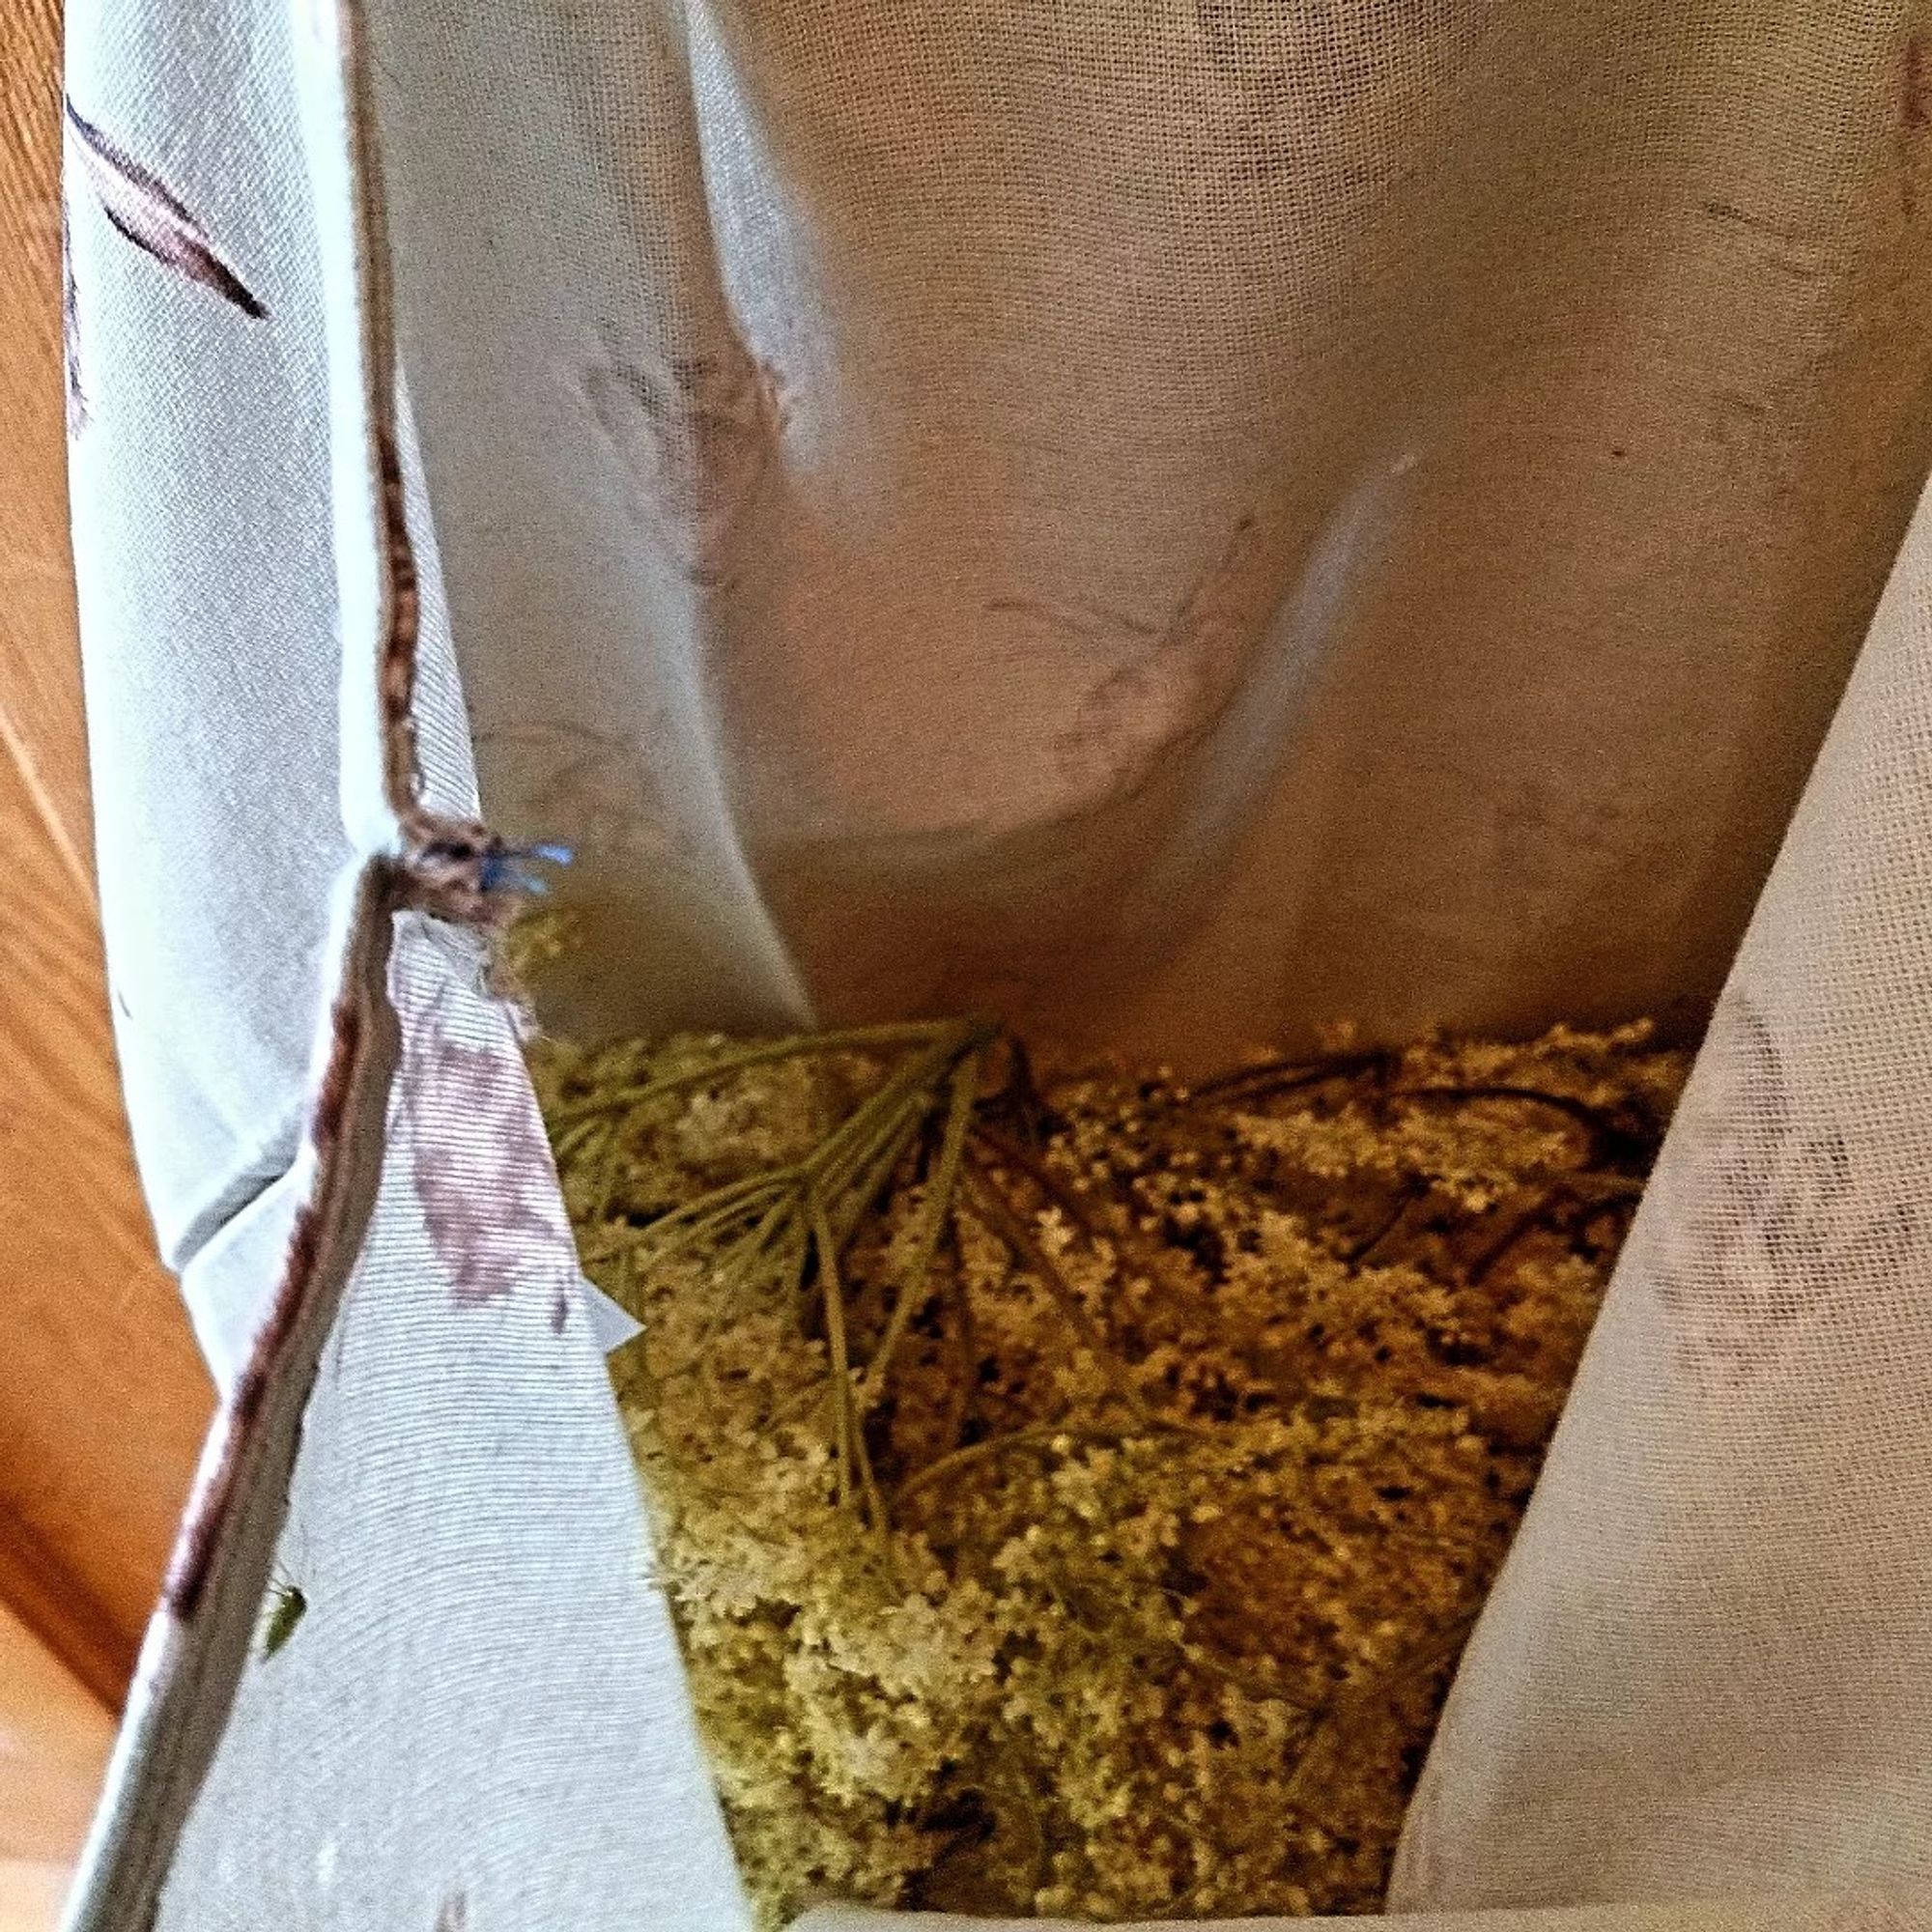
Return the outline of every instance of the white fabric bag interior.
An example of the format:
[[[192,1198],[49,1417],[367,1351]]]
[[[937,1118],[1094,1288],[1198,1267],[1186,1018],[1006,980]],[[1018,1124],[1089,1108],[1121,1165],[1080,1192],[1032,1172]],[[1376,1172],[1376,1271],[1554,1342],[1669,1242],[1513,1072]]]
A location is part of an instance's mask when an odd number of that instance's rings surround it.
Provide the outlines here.
[[[1932,459],[1932,18],[1915,4],[1107,0],[398,1],[358,11],[262,0],[189,18],[155,0],[74,0],[70,27],[74,502],[108,936],[131,1109],[158,1226],[233,1402],[149,1646],[76,1925],[524,1927],[741,1932],[747,1921],[513,1037],[443,900],[343,894],[422,849],[417,806],[576,848],[563,893],[588,935],[554,1018],[584,1031],[992,1008],[1044,1039],[1206,1065],[1345,1017],[1385,1036],[1655,1015],[1705,1047],[1520,1538],[1469,1651],[1413,1809],[1391,1906],[1423,1915],[1545,1906],[1559,1926],[1932,1924],[1932,523],[1912,516]],[[251,1660],[254,1609],[278,1560],[313,1578],[301,1646]],[[423,596],[408,735],[390,705],[405,554]]]

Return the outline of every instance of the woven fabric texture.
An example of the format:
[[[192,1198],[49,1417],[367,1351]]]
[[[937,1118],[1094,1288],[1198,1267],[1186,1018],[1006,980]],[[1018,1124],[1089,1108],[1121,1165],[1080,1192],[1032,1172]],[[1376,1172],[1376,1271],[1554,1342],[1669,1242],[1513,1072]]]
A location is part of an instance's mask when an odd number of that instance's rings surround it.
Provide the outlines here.
[[[1710,1034],[1521,1536],[1476,1634],[1413,1808],[1392,1903],[1436,1932],[1932,1927],[1932,12],[1918,0],[399,0],[368,19],[403,396],[401,484],[427,610],[416,718],[433,798],[579,849],[564,894],[586,934],[556,1016],[585,1030],[994,1007],[1045,1038],[1203,1064],[1346,1017],[1384,1035],[1657,1015]],[[309,1605],[297,1640],[250,1664],[161,1905],[167,1932],[275,1925],[344,1932],[742,1932],[747,1923],[515,1038],[468,941],[411,915],[390,971],[403,1042],[373,1223],[310,1403],[278,1564]],[[340,799],[342,673],[329,443],[345,302],[314,240],[345,177],[297,105],[322,0],[250,0],[193,20],[156,0],[73,0],[69,69],[73,483],[111,971],[143,1172],[217,1367],[241,1363],[285,1243],[329,909],[363,801]],[[894,1923],[828,1905],[812,1932]]]

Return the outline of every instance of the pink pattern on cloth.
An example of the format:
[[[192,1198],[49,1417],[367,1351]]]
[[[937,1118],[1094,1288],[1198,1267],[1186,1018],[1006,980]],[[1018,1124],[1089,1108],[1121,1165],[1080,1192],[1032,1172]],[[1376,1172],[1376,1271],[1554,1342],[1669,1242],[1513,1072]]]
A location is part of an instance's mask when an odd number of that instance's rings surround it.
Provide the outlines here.
[[[575,1248],[544,1126],[524,1066],[513,1046],[475,1045],[454,1036],[448,986],[427,998],[406,978],[395,990],[404,1044],[398,1082],[398,1119],[407,1137],[410,1170],[430,1237],[459,1305],[480,1305],[509,1293],[522,1282],[537,1279],[560,1295],[559,1272],[576,1277]]]
[[[1734,984],[1719,1001],[1672,1130],[1678,1157],[1662,1162],[1626,1264],[1648,1272],[1675,1331],[1683,1361],[1695,1380],[1710,1387],[1747,1382],[1777,1367],[1805,1327],[1830,1318],[1834,1293],[1874,1270],[1902,1275],[1922,1250],[1921,1215],[1914,1203],[1888,1195],[1874,1176],[1857,1177],[1847,1136],[1817,1118],[1820,1081],[1795,1083],[1771,1018],[1751,995]]]

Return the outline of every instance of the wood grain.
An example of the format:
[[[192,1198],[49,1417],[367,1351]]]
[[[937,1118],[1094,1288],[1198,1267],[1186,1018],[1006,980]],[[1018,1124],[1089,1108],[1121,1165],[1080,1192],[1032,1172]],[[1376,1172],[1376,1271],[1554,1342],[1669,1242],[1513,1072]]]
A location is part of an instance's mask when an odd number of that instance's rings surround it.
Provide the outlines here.
[[[112,1740],[112,1721],[107,1712],[14,1614],[0,1607],[0,1861],[20,1861],[40,1865],[71,1863],[81,1847]]]
[[[0,1932],[54,1932],[60,1921],[61,1907],[72,1870],[66,1862],[0,1859]]]
[[[92,869],[87,777],[67,526],[59,258],[59,12],[54,0],[12,0],[0,10],[0,420],[5,422],[9,460],[0,467],[0,1597],[105,1705],[119,1704],[213,1401],[172,1281],[159,1264],[132,1173],[107,1019]]]
[[[85,749],[65,502],[65,414],[59,271],[60,16],[58,0],[11,0],[0,11],[0,416],[6,427],[10,460],[0,470],[0,740],[13,754],[66,867],[78,878],[91,877]]]

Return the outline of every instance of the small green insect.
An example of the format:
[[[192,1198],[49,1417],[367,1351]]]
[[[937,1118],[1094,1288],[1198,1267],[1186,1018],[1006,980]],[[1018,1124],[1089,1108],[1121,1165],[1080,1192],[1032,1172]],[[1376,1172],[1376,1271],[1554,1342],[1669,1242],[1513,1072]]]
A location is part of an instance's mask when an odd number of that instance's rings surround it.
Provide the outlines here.
[[[293,1581],[281,1580],[272,1585],[261,1637],[261,1658],[265,1662],[276,1655],[288,1642],[307,1611],[308,1602],[305,1592]]]

